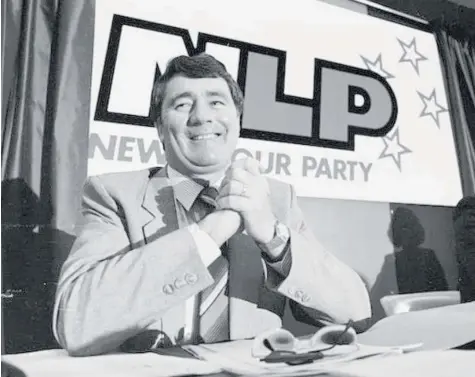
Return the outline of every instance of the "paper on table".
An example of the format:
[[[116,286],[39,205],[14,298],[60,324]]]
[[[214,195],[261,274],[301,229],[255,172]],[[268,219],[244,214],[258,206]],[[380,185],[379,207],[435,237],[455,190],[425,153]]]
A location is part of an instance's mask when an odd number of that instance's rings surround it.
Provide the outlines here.
[[[17,367],[29,377],[53,377],[57,376],[80,377],[98,376],[105,377],[166,377],[189,375],[203,375],[221,372],[221,368],[214,364],[190,358],[182,358],[158,355],[154,353],[128,354],[113,354],[89,357],[69,357],[64,350],[48,350],[36,352],[2,356],[2,361]]]
[[[331,350],[323,352],[326,357],[322,359],[309,364],[294,366],[290,366],[284,363],[265,363],[252,356],[252,340],[241,340],[231,342],[212,344],[183,346],[188,350],[193,353],[198,357],[211,361],[213,364],[221,366],[223,370],[238,374],[253,375],[295,375],[307,372],[314,372],[324,371],[327,366],[367,357],[398,353],[402,353],[402,350],[389,347],[379,347],[359,345],[348,345],[338,346]]]
[[[363,360],[336,366],[330,366],[326,368],[332,377],[380,377],[383,375],[386,377],[425,377],[423,376],[438,377],[456,376],[459,377],[475,377],[475,351],[445,350],[447,351],[424,351],[402,355],[395,355],[379,358]]]
[[[475,340],[475,302],[468,303],[398,314],[382,319],[374,325],[367,331],[358,335],[358,342],[369,345],[386,346],[396,346],[401,344],[416,343],[424,343],[420,350],[442,350],[457,347]]]

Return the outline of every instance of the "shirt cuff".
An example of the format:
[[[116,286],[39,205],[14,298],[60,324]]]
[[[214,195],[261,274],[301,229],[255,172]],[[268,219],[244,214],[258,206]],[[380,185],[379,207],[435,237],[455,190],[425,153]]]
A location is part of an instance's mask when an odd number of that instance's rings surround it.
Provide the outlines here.
[[[288,227],[276,220],[274,227],[274,235],[272,240],[265,244],[261,243],[257,243],[263,253],[264,259],[270,262],[277,262],[282,260],[287,249],[289,244],[290,236],[290,231]]]
[[[196,222],[187,227],[193,238],[197,248],[197,250],[205,266],[208,267],[221,255],[221,250],[215,242],[207,233],[200,229]]]
[[[287,249],[284,251],[282,256],[276,261],[271,261],[268,257],[264,257],[267,266],[272,269],[276,272],[283,278],[288,277],[291,267],[292,261],[290,247],[289,248],[290,241],[284,247]]]

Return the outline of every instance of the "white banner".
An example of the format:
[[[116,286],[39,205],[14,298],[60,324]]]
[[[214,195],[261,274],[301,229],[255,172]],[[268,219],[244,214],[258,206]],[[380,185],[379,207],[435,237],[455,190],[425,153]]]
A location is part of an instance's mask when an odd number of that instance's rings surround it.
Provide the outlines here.
[[[228,4],[215,0],[140,0],[96,0],[91,109],[89,174],[134,170],[164,164],[164,158],[158,136],[149,119],[150,97],[154,78],[173,56],[205,51],[223,62],[245,92],[245,99],[241,138],[235,157],[248,155],[259,159],[269,175],[293,184],[299,196],[453,206],[462,196],[460,175],[436,43],[432,34],[313,0],[299,0],[295,2],[277,2],[270,0],[245,0]]]

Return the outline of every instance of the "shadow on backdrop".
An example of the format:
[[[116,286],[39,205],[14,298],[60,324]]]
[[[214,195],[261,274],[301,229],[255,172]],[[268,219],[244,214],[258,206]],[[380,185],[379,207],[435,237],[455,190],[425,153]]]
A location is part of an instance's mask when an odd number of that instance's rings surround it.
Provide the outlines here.
[[[372,323],[374,323],[386,316],[385,312],[381,304],[380,299],[385,296],[397,293],[395,290],[395,263],[393,254],[389,254],[385,256],[381,269],[369,291],[372,309]]]
[[[394,257],[396,276],[398,288],[400,294],[448,290],[448,285],[444,271],[433,249],[424,248],[421,246],[425,240],[425,231],[418,217],[410,209],[402,207],[398,207],[392,215],[390,227],[388,231],[388,235],[395,248],[394,253]]]
[[[38,197],[23,179],[11,179],[2,182],[2,287],[2,304],[4,353],[11,353],[25,352],[58,347],[51,330],[52,310],[54,303],[54,296],[59,272],[59,268],[63,261],[59,261],[53,247],[52,242],[64,245],[72,245],[74,237],[62,231],[51,229],[42,225],[47,223],[44,218],[43,206]]]

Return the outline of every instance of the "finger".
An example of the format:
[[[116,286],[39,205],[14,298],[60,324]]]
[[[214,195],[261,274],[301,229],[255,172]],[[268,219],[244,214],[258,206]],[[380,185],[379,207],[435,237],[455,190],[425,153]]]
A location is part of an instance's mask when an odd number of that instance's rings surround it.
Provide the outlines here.
[[[218,209],[228,209],[233,210],[240,213],[244,212],[248,212],[250,210],[251,202],[249,198],[237,195],[227,195],[217,199]]]
[[[235,180],[241,182],[246,185],[250,185],[254,180],[255,176],[246,170],[242,168],[235,168],[228,170],[225,177],[228,181]]]
[[[230,167],[231,169],[236,168],[241,168],[245,170],[254,175],[260,175],[263,173],[264,169],[260,164],[258,160],[255,159],[250,157],[246,157],[246,158],[239,159],[233,162]]]
[[[245,169],[244,168],[246,163],[246,160],[250,157],[245,157],[236,160],[232,162],[228,169],[241,168]]]
[[[252,158],[247,158],[244,163],[244,169],[254,175],[260,175],[262,174],[264,170],[263,168],[257,160]]]
[[[235,195],[249,197],[249,190],[250,188],[245,185],[241,182],[236,180],[230,180],[219,190],[219,194],[217,198],[218,199],[225,196],[231,195]]]

